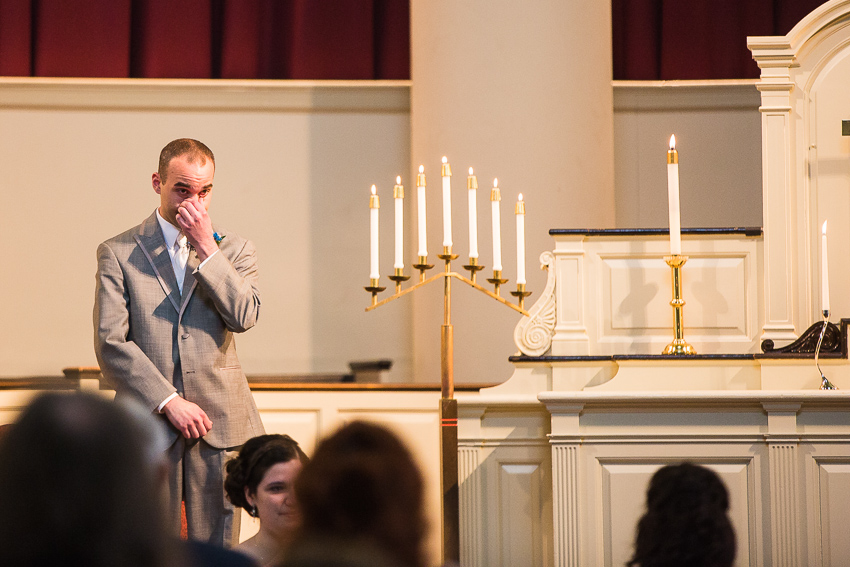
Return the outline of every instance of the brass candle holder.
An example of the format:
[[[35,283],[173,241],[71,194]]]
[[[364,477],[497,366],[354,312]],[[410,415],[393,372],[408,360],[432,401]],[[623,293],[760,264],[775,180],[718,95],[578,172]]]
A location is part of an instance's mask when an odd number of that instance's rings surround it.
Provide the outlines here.
[[[419,283],[424,283],[425,279],[425,272],[430,269],[431,269],[435,266],[428,263],[427,256],[423,256],[419,255],[418,258],[418,262],[412,266],[412,267],[420,271]],[[399,291],[397,288],[397,293]]]
[[[452,246],[443,246],[443,253],[438,255],[438,257],[446,262],[447,271],[449,270],[449,266],[451,261],[458,258],[460,256],[452,253]]]
[[[371,293],[371,305],[374,306],[377,304],[377,294],[385,290],[386,288],[379,285],[379,278],[370,278],[370,285],[364,287],[365,290]]]
[[[409,280],[411,276],[403,275],[403,268],[394,268],[394,274],[388,277],[390,280],[395,282],[395,286],[396,288],[395,292],[398,293],[401,291],[401,284],[405,281]]]
[[[820,388],[822,390],[836,390],[838,389],[824,374],[819,365],[819,355],[824,337],[826,331],[829,323],[830,311],[827,309],[822,311],[824,319],[822,328],[819,337],[815,351],[815,361],[816,367],[821,376],[822,382]]]
[[[526,291],[524,283],[517,283],[517,291],[512,291],[509,293],[513,296],[518,298],[518,304],[521,310],[524,308],[524,299],[533,293],[530,291]]]
[[[464,269],[470,272],[470,278],[472,282],[476,282],[476,273],[484,269],[484,266],[477,263],[478,259],[471,257],[469,259],[469,264],[463,266]]]
[[[684,340],[683,325],[683,309],[685,302],[682,298],[681,271],[682,266],[686,263],[688,257],[683,255],[672,255],[664,257],[665,262],[671,267],[672,271],[673,281],[672,285],[673,291],[673,298],[670,303],[674,310],[674,340],[666,346],[663,352],[664,355],[693,355],[697,354],[695,349]]]
[[[488,282],[494,285],[494,292],[497,296],[500,295],[500,286],[508,282],[510,280],[502,278],[502,271],[493,269],[493,277],[487,279]]]

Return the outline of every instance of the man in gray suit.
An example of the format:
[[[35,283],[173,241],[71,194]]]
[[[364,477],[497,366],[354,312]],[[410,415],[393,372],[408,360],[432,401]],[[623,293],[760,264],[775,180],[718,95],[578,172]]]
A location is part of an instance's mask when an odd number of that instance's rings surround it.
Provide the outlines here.
[[[153,189],[160,197],[160,207],[139,225],[99,245],[97,252],[98,265],[94,317],[96,354],[103,376],[116,387],[117,397],[133,396],[167,421],[172,443],[167,453],[172,472],[169,482],[170,513],[179,526],[181,500],[185,500],[189,538],[229,546],[239,540],[239,516],[224,496],[222,475],[227,456],[249,438],[263,433],[263,427],[236,352],[233,334],[246,331],[256,323],[260,306],[255,248],[251,242],[213,226],[207,211],[211,200],[215,166],[213,153],[200,141],[178,138],[162,149],[158,170],[152,176]]]

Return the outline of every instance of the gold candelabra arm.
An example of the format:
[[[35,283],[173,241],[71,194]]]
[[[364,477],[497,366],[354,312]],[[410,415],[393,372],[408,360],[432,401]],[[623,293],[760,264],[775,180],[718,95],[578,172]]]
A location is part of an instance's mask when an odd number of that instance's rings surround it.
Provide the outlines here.
[[[371,293],[371,304],[373,307],[377,305],[377,294],[385,290],[386,288],[379,285],[379,278],[370,278],[370,285],[364,287],[365,290]]]
[[[463,266],[464,269],[470,272],[470,278],[472,282],[476,282],[476,272],[483,270],[485,266],[478,264],[478,258],[469,257],[469,264]]]
[[[401,284],[405,281],[409,280],[411,276],[403,275],[403,268],[394,268],[394,274],[387,278],[395,282],[395,293],[397,294],[401,292]]]
[[[518,298],[518,305],[521,310],[524,310],[524,298],[531,295],[532,291],[526,291],[524,283],[517,283],[517,291],[510,291],[511,295]]]
[[[500,286],[508,282],[510,280],[502,278],[502,271],[493,269],[493,277],[487,279],[488,282],[494,285],[494,292],[497,297],[500,293]]]
[[[420,274],[419,281],[421,283],[425,281],[425,271],[432,269],[435,265],[428,264],[428,260],[427,256],[418,256],[418,263],[412,265],[413,268],[419,270]]]

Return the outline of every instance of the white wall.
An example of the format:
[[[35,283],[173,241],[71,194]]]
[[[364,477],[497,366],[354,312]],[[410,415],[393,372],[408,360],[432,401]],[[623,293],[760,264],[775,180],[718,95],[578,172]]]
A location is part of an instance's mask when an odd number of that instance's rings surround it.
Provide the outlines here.
[[[0,88],[0,253],[7,263],[0,273],[0,376],[58,375],[63,367],[94,365],[91,316],[97,243],[142,221],[159,203],[149,184],[160,148],[174,137],[191,136],[206,141],[217,155],[216,185],[211,214],[216,222],[255,241],[259,252],[263,306],[259,325],[238,339],[240,356],[248,374],[284,374],[300,372],[346,372],[349,360],[392,358],[391,381],[413,381],[413,309],[408,296],[367,314],[368,252],[368,187],[377,182],[381,196],[381,273],[390,274],[393,258],[391,188],[395,175],[405,175],[408,266],[415,250],[410,152],[409,83],[332,83],[1,79]],[[672,131],[680,139],[683,226],[760,225],[761,205],[758,93],[750,104],[749,85],[619,85],[615,85],[615,210],[619,227],[666,226],[665,143]],[[455,376],[458,382],[492,382],[507,379],[512,369],[506,358],[516,351],[511,338],[518,314],[457,283],[455,303],[487,311],[483,324],[455,326],[455,362],[468,370]],[[528,228],[544,235],[526,249],[532,302],[540,297],[545,278],[535,273],[538,254],[554,245],[547,233],[550,228],[579,228],[589,224],[564,216],[552,205],[563,188],[534,183],[535,205],[529,203]],[[490,265],[489,219],[479,219],[479,242],[483,263]],[[466,219],[459,204],[454,231],[465,253]],[[503,231],[513,230],[512,206],[506,196],[503,209]],[[464,188],[464,163],[455,164],[455,188]],[[438,191],[438,166],[430,163],[429,184]],[[546,208],[556,221],[540,224],[537,214]],[[497,169],[493,156],[481,155],[482,166]],[[436,245],[440,224],[435,221],[429,231]],[[435,381],[438,377],[425,373],[419,381]],[[512,266],[506,245],[504,268]],[[440,328],[429,329],[437,339]]]
[[[388,187],[395,175],[408,167],[408,88],[404,83],[336,84],[266,82],[14,80],[0,82],[0,253],[7,263],[1,274],[0,376],[58,375],[64,366],[96,365],[92,344],[92,314],[96,244],[144,220],[159,203],[149,183],[162,146],[175,137],[195,137],[207,143],[218,157],[211,215],[215,222],[254,240],[258,249],[262,306],[259,325],[238,339],[240,357],[248,374],[345,371],[349,360],[384,357],[396,360],[393,375],[404,381],[409,375],[409,316],[406,310],[365,315],[368,296],[360,287],[368,282],[368,187],[373,182]]]

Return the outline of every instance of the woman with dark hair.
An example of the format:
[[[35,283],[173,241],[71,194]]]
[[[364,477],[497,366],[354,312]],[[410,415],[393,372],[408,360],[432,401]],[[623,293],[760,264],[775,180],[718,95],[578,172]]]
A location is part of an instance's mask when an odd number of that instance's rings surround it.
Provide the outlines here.
[[[668,465],[658,470],[651,479],[647,495],[647,511],[638,523],[634,555],[628,563],[627,567],[730,567],[735,562],[736,542],[732,525],[728,515],[729,499],[726,487],[716,473],[705,467],[686,462],[678,465]]]
[[[295,531],[300,525],[301,517],[294,493],[294,482],[303,467],[309,460],[296,441],[286,435],[271,434],[250,438],[242,447],[237,456],[226,463],[225,491],[230,502],[235,506],[244,508],[251,516],[260,520],[260,527],[257,534],[233,548],[253,558],[262,566],[275,565],[282,559]]]
[[[5,432],[0,443],[0,565],[19,567],[53,565],[88,567],[160,567],[185,564],[174,555],[180,551],[166,530],[160,498],[164,462],[159,457],[151,434],[127,407],[92,395],[51,393],[40,396],[26,408],[17,422]]]
[[[345,426],[320,443],[311,461],[304,468],[296,486],[296,494],[303,514],[302,527],[291,550],[291,565],[323,564],[318,560],[341,549],[350,551],[352,555],[372,554],[373,565],[396,565],[400,567],[424,567],[423,542],[426,524],[423,509],[423,480],[411,454],[398,437],[382,426],[356,421]]]

